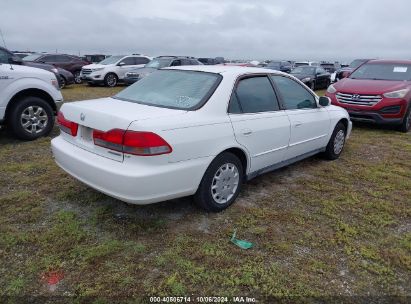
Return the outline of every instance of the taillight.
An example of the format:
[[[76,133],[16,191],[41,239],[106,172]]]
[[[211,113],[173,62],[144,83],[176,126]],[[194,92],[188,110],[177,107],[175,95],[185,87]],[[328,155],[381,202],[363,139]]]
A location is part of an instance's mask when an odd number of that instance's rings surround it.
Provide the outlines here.
[[[95,145],[96,145],[109,149],[129,154],[144,156],[151,156],[172,153],[172,148],[163,138],[156,134],[151,132],[143,132],[117,129],[113,129],[106,132],[95,130],[93,132],[93,137]]]
[[[78,126],[78,124],[74,122],[70,121],[66,119],[61,111],[59,111],[57,117],[57,121],[59,125],[60,129],[60,130],[73,136],[73,137],[77,136]]]

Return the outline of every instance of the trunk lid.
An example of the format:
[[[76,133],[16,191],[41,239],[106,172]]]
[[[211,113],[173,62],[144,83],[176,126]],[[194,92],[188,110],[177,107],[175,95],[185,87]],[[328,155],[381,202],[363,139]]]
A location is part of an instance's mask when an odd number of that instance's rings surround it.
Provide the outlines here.
[[[93,139],[93,130],[98,130],[106,132],[113,129],[118,129],[127,130],[132,122],[157,118],[174,116],[185,114],[186,111],[149,106],[120,100],[112,98],[103,98],[101,99],[89,100],[70,103],[66,103],[62,106],[61,111],[66,119],[76,123],[79,125],[77,136],[73,137],[62,132],[65,139],[73,144],[90,152],[118,161],[123,161],[123,153],[111,150],[95,145]]]

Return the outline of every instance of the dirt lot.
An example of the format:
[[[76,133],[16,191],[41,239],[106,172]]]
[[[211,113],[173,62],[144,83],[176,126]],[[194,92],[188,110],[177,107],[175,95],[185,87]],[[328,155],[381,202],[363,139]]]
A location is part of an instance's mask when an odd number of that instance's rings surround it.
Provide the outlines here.
[[[246,184],[236,204],[221,214],[207,214],[195,207],[189,198],[147,206],[132,206],[103,195],[78,182],[66,174],[55,165],[50,152],[50,137],[32,142],[21,142],[10,138],[3,130],[0,134],[0,295],[46,295],[117,297],[149,295],[251,296],[261,299],[266,296],[287,297],[329,295],[353,296],[411,295],[411,133],[403,134],[393,130],[355,124],[354,132],[340,160],[330,162],[314,157],[283,169],[260,177]],[[66,101],[111,95],[122,88],[110,89],[98,87],[75,86],[63,90]],[[255,248],[245,251],[228,242],[234,229],[238,230],[238,237],[253,242]],[[59,134],[56,127],[51,136]]]

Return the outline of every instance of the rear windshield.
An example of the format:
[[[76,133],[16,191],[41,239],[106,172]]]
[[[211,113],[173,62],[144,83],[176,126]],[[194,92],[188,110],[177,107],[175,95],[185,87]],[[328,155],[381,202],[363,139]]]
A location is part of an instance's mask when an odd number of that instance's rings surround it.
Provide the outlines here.
[[[114,96],[114,98],[136,103],[175,109],[190,110],[200,107],[209,97],[214,91],[218,85],[222,77],[221,75],[212,73],[192,71],[172,70],[158,70],[137,82]]]
[[[411,64],[382,63],[374,64],[369,63],[362,66],[358,68],[355,72],[351,74],[350,78],[355,79],[385,80],[400,81],[411,81]]]
[[[25,56],[23,59],[23,61],[34,61],[43,56],[43,54],[30,54],[32,55]]]

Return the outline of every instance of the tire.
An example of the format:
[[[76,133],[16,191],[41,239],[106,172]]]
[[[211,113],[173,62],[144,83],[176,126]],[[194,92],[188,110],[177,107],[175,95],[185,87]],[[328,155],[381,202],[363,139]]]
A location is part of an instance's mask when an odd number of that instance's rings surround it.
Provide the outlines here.
[[[60,75],[60,81],[59,85],[60,89],[62,89],[66,86],[66,82],[67,83],[65,78],[63,77],[65,76]]]
[[[80,76],[81,71],[79,70],[78,70],[73,73],[74,77],[74,82],[77,84],[81,84],[82,82],[82,80]]]
[[[208,167],[203,177],[199,187],[194,197],[196,204],[204,210],[214,212],[219,212],[229,207],[236,199],[241,189],[244,174],[243,173],[243,167],[241,162],[238,157],[231,153],[225,152],[216,157]]]
[[[112,73],[108,73],[104,78],[104,82],[105,86],[110,87],[114,87],[116,86],[118,82],[118,78],[116,74]]]
[[[329,160],[335,160],[339,158],[343,150],[345,143],[347,133],[346,126],[341,122],[339,122],[336,126],[324,153],[324,157]]]
[[[406,113],[403,119],[403,122],[399,125],[398,130],[402,132],[407,133],[411,128],[411,102]]]
[[[12,134],[19,139],[24,140],[34,140],[40,137],[48,135],[54,127],[54,115],[52,107],[42,98],[31,96],[26,96],[17,101],[12,107],[7,118],[8,125]]]
[[[313,92],[315,90],[316,84],[315,86],[315,81],[312,81],[310,84],[310,88]]]

